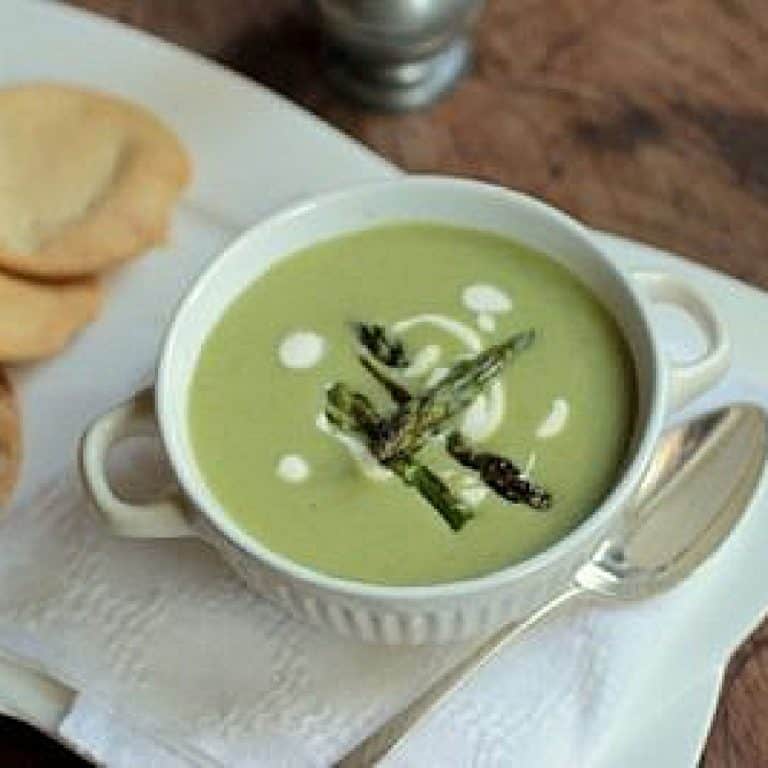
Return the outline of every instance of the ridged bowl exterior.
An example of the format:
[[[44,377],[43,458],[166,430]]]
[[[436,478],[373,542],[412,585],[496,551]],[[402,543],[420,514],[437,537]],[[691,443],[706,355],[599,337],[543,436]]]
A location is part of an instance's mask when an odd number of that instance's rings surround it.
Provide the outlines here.
[[[346,595],[312,582],[293,578],[262,560],[256,559],[225,538],[200,516],[195,526],[202,538],[214,547],[251,590],[303,621],[346,637],[370,643],[397,645],[441,644],[462,641],[488,632],[504,623],[521,621],[535,609],[567,587],[575,571],[591,554],[601,539],[609,533],[609,527],[596,531],[594,537],[558,561],[556,567],[543,567],[538,571],[497,587],[476,593],[415,597],[400,600],[369,595],[362,598]]]

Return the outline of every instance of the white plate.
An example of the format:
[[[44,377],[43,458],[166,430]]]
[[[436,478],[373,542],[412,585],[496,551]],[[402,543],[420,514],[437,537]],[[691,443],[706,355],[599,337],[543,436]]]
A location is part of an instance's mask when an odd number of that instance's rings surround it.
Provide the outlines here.
[[[195,158],[196,179],[178,216],[172,254],[157,252],[120,273],[106,314],[67,355],[87,359],[88,341],[107,334],[116,345],[130,340],[146,344],[148,362],[153,358],[162,330],[175,303],[194,274],[235,233],[268,212],[294,199],[345,185],[385,177],[398,171],[364,148],[274,94],[203,59],[129,29],[61,6],[29,0],[4,0],[0,6],[0,85],[37,79],[74,81],[125,95],[162,115],[180,134]],[[611,735],[598,768],[646,766],[646,745],[652,741],[655,766],[695,765],[717,701],[722,667],[731,651],[758,621],[768,603],[768,584],[761,576],[764,551],[768,548],[768,521],[753,513],[717,558],[717,567],[700,574],[686,604],[691,626],[707,630],[695,636],[667,638],[666,664],[649,671],[645,705],[637,710],[646,714]],[[768,384],[768,357],[753,353],[765,347],[762,329],[768,327],[768,300],[765,295],[738,282],[630,241],[596,233],[596,238],[621,264],[649,268],[660,266],[685,275],[716,303],[730,328],[734,343],[734,371],[748,395]],[[75,694],[52,681],[0,657],[1,698],[6,711],[57,737],[56,726]],[[20,494],[23,499],[58,468],[40,458],[54,450],[67,456],[91,411],[73,406],[49,435],[45,408],[27,409],[24,432],[28,450]],[[23,399],[55,405],[82,387],[82,376],[72,377],[55,360],[22,376]],[[127,394],[136,387],[139,370],[110,371],[112,395]],[[662,679],[683,693],[661,713],[657,711],[654,694]],[[146,301],[138,307],[131,297],[139,285]]]

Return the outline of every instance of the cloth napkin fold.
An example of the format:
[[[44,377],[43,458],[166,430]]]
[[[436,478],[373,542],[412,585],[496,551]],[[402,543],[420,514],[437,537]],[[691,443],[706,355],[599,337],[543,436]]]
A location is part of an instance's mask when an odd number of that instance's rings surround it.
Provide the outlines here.
[[[377,647],[344,640],[295,621],[244,588],[208,548],[195,541],[127,541],[110,537],[89,513],[77,477],[71,473],[53,483],[7,521],[0,542],[0,645],[54,672],[82,692],[61,733],[110,766],[160,765],[321,766],[329,764],[427,685],[444,666],[469,651],[469,645],[401,649]],[[495,661],[418,735],[395,765],[508,765],[512,755],[518,765],[586,765],[621,703],[651,664],[660,621],[674,608],[676,594],[636,606],[590,608],[572,612],[524,638]]]
[[[296,622],[246,589],[201,542],[120,540],[109,535],[90,513],[73,466],[76,440],[88,420],[139,388],[154,358],[160,334],[183,288],[226,238],[181,212],[176,247],[184,262],[157,253],[124,271],[116,281],[104,316],[63,356],[22,376],[18,382],[23,396],[28,457],[19,498],[0,528],[0,649],[39,666],[80,691],[60,735],[108,766],[326,766],[428,685],[447,665],[467,653],[470,647],[379,648],[341,639]],[[714,636],[712,602],[733,591],[737,573],[722,563],[744,563],[768,546],[768,533],[754,526],[742,532],[690,581],[662,597],[632,605],[584,604],[524,637],[493,662],[389,763],[408,766],[595,766],[617,722],[639,715],[633,708],[653,687],[658,708],[681,693],[685,682],[721,660],[722,646],[694,654],[689,644],[693,632],[701,648]],[[768,389],[743,382],[737,371],[709,400],[715,402],[746,397],[768,403]],[[136,467],[148,446],[135,446],[118,456],[118,469]],[[664,676],[670,660],[685,655],[690,675]]]

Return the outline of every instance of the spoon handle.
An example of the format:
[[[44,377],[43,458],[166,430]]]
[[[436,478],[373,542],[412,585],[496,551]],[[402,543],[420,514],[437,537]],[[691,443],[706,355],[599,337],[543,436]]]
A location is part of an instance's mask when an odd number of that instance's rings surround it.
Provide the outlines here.
[[[461,688],[478,671],[506,645],[519,637],[526,631],[554,613],[559,608],[586,591],[574,583],[563,592],[539,608],[522,622],[505,625],[481,645],[468,657],[451,668],[408,706],[393,716],[337,762],[333,768],[368,768],[400,748],[412,731],[432,714],[453,694]]]

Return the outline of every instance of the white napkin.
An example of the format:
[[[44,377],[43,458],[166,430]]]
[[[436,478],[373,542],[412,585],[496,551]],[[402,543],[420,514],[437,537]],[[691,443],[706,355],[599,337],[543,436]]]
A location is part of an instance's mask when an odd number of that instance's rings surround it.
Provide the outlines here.
[[[137,388],[156,351],[158,335],[186,282],[224,238],[183,215],[175,251],[185,253],[183,265],[171,265],[160,252],[125,271],[116,283],[106,315],[66,355],[21,377],[29,458],[21,491],[0,535],[0,648],[41,667],[81,691],[60,734],[99,761],[111,766],[326,766],[424,688],[448,663],[466,653],[469,647],[379,648],[340,639],[298,623],[244,589],[212,552],[196,541],[127,541],[110,537],[90,515],[73,467],[75,440],[86,421]],[[658,706],[680,694],[686,677],[664,682],[662,671],[671,654],[681,656],[693,628],[706,640],[707,606],[734,586],[716,570],[726,557],[743,560],[762,540],[740,530],[724,551],[689,582],[663,597],[630,606],[582,606],[527,636],[497,659],[418,734],[393,764],[412,766],[541,766],[597,765],[614,725],[628,715],[649,685],[655,685]],[[721,401],[736,394],[768,402],[768,391],[746,382],[737,372],[711,399]],[[691,681],[704,664],[719,662],[714,645],[710,653],[687,654]]]
[[[215,555],[198,542],[124,541],[109,537],[89,515],[76,477],[68,474],[8,519],[0,539],[0,642],[3,647],[34,661],[83,692],[63,725],[61,734],[110,766],[165,765],[326,766],[416,693],[450,660],[467,651],[467,647],[403,649],[380,648],[343,640],[288,619],[282,612],[244,590]],[[659,629],[673,618],[680,595],[674,594],[633,607],[599,607],[573,612],[521,640],[492,664],[415,738],[395,765],[497,765],[546,766],[588,765],[601,746],[601,736],[631,704],[632,696],[661,653]],[[676,693],[669,690],[658,692],[662,702]]]

